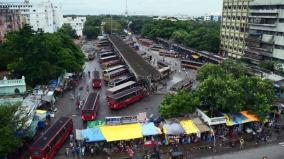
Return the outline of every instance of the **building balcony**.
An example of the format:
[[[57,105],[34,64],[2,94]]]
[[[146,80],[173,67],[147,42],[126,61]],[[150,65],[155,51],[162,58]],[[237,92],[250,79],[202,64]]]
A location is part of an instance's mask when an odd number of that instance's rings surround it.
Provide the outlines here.
[[[263,56],[267,57],[271,57],[273,56],[272,52],[273,53],[272,49],[269,49],[257,47],[251,46],[247,46],[246,53],[249,54],[253,55],[254,56],[258,56],[262,57]]]
[[[264,15],[255,16],[249,15],[249,18],[263,18],[270,19],[274,19],[278,18],[278,15],[272,16],[262,16]]]
[[[249,13],[277,13],[280,12],[276,9],[269,9],[265,10],[261,9],[251,9],[250,8]]]
[[[270,27],[277,27],[277,24],[276,23],[270,24],[266,24],[252,23],[247,23],[252,26],[257,26]]]

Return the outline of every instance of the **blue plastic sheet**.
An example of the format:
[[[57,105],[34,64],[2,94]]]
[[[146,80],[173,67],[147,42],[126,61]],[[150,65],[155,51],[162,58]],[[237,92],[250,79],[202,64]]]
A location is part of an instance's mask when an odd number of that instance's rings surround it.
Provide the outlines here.
[[[105,141],[105,138],[102,133],[100,129],[101,128],[95,127],[97,128],[90,128],[82,130],[82,132],[81,132],[83,137],[86,141],[87,142],[92,142]]]
[[[142,128],[142,135],[144,136],[148,136],[157,135],[161,133],[161,130],[160,132],[159,128],[156,127],[153,122],[151,122],[149,123],[141,124]]]

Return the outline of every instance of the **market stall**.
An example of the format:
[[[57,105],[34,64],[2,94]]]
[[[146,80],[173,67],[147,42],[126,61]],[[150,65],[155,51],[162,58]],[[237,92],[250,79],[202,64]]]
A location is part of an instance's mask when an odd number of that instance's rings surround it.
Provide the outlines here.
[[[138,123],[133,124],[118,125],[110,126],[101,126],[100,129],[103,135],[106,139],[107,142],[118,141],[134,139],[140,138],[144,137],[142,135],[142,129],[140,124]]]
[[[93,142],[104,141],[106,140],[100,129],[101,128],[96,127],[94,128],[90,128],[82,130],[81,135],[82,133],[82,136],[86,142]]]
[[[153,122],[149,122],[151,123],[147,123],[141,124],[142,130],[142,135],[145,136],[152,136],[161,134],[161,130],[157,127],[155,126]]]
[[[88,121],[87,124],[87,128],[93,128],[105,125],[105,120],[95,120],[93,121]]]
[[[181,121],[180,122],[180,123],[182,127],[185,131],[185,134],[189,135],[190,134],[196,134],[200,132],[196,125],[194,124],[192,120],[183,120]]]

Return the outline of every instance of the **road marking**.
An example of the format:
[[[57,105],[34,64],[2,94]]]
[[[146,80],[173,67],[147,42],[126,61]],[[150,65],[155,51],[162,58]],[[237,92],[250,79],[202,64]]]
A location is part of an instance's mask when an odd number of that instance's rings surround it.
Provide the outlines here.
[[[284,142],[280,142],[279,145],[284,145]]]

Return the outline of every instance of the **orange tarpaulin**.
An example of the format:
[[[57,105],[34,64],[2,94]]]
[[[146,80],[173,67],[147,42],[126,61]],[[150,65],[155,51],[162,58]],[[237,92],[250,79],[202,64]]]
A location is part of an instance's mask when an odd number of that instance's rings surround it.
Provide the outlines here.
[[[259,119],[256,115],[252,114],[247,111],[242,111],[241,114],[243,115],[252,121],[252,122],[259,121]]]

